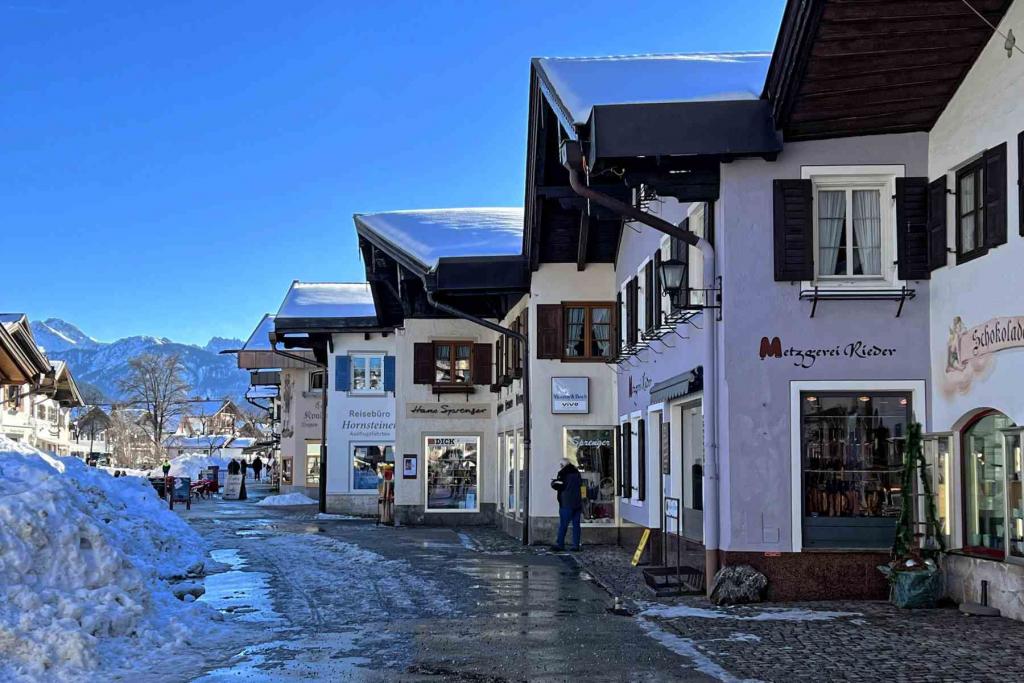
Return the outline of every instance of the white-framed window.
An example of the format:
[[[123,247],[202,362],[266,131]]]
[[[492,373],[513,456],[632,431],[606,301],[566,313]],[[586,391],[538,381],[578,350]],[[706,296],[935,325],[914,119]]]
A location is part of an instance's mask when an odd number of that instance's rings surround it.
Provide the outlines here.
[[[687,278],[690,291],[688,305],[706,305],[707,293],[704,289],[704,265],[703,254],[697,247],[690,245],[682,245],[688,252],[688,265]],[[692,209],[689,213],[689,230],[702,238],[707,238],[706,202],[692,204]]]
[[[350,392],[356,394],[379,394],[384,392],[384,353],[379,353],[350,354],[351,379],[350,386]]]
[[[904,166],[852,166],[848,167],[803,167],[801,177],[812,180],[813,227],[815,282],[806,284],[839,288],[880,288],[897,286],[895,204],[895,178],[904,176]]]

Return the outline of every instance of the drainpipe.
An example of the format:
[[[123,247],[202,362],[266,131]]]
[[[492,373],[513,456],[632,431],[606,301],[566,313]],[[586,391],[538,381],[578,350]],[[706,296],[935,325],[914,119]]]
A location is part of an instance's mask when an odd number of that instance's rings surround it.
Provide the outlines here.
[[[704,437],[705,471],[703,486],[704,500],[703,534],[706,555],[705,560],[706,587],[710,590],[711,582],[718,569],[718,550],[720,542],[720,523],[718,441],[716,322],[713,316],[705,316],[706,325],[705,338],[704,406],[705,422]],[[563,140],[560,145],[560,161],[568,172],[570,185],[577,194],[628,219],[641,223],[699,249],[703,257],[704,290],[709,292],[715,289],[716,277],[714,248],[707,240],[658,217],[644,212],[629,204],[594,190],[586,185],[578,172],[585,167],[578,141]]]
[[[525,511],[522,530],[522,545],[529,545],[530,541],[529,527],[530,511],[530,499],[529,495],[530,483],[531,441],[530,384],[530,366],[529,341],[526,335],[487,320],[462,311],[444,303],[436,301],[428,285],[426,275],[421,274],[427,301],[434,307],[458,318],[463,319],[496,332],[510,336],[521,342],[524,356],[522,382],[523,408],[523,489],[519,494]]]

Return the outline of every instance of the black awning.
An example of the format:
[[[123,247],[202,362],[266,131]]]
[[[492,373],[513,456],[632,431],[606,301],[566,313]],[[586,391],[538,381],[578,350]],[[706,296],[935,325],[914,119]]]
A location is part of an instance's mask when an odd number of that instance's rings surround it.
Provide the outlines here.
[[[703,369],[701,365],[691,370],[686,371],[652,385],[650,392],[650,399],[652,404],[660,403],[673,400],[702,390],[703,386]]]
[[[601,160],[642,157],[707,156],[718,158],[777,154],[782,148],[781,138],[776,131],[770,104],[767,100],[736,100],[730,101],[676,102],[659,103],[594,105],[590,126],[589,162],[592,168]]]

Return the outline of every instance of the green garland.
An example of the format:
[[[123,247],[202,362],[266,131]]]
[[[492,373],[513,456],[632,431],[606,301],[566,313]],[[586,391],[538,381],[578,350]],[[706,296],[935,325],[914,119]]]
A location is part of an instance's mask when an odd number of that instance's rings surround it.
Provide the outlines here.
[[[899,561],[915,555],[919,552],[922,556],[935,558],[946,549],[941,527],[937,519],[935,504],[927,463],[924,458],[920,424],[915,422],[908,425],[904,463],[901,478],[902,499],[900,516],[892,550],[894,560]],[[914,475],[920,479],[925,505],[924,544],[919,546],[915,541]]]

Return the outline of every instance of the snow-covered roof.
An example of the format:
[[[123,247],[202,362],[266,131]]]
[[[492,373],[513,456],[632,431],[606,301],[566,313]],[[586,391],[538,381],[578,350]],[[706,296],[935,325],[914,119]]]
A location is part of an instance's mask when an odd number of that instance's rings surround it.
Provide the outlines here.
[[[587,123],[595,105],[648,103],[747,100],[759,99],[763,89],[771,58],[768,52],[736,52],[732,53],[701,53],[579,58],[536,58],[534,62],[541,72],[544,87],[549,87],[561,108],[560,114],[576,125]]]
[[[256,438],[246,437],[236,437],[231,441],[230,448],[247,448],[253,446],[256,442]]]
[[[266,314],[251,334],[243,346],[243,350],[250,351],[268,351],[272,349],[269,339],[269,335],[274,329],[274,316],[270,314]]]
[[[521,207],[479,207],[397,211],[356,215],[355,219],[363,228],[397,248],[427,270],[436,268],[440,259],[452,257],[514,256],[521,254],[524,213]]]
[[[164,446],[182,449],[193,448],[209,449],[210,448],[222,448],[233,438],[229,435],[209,435],[207,436],[196,436],[192,437],[180,436],[172,436],[167,438],[164,442]]]
[[[313,283],[294,281],[284,299],[274,320],[285,318],[371,318],[376,316],[372,295],[367,283]]]

